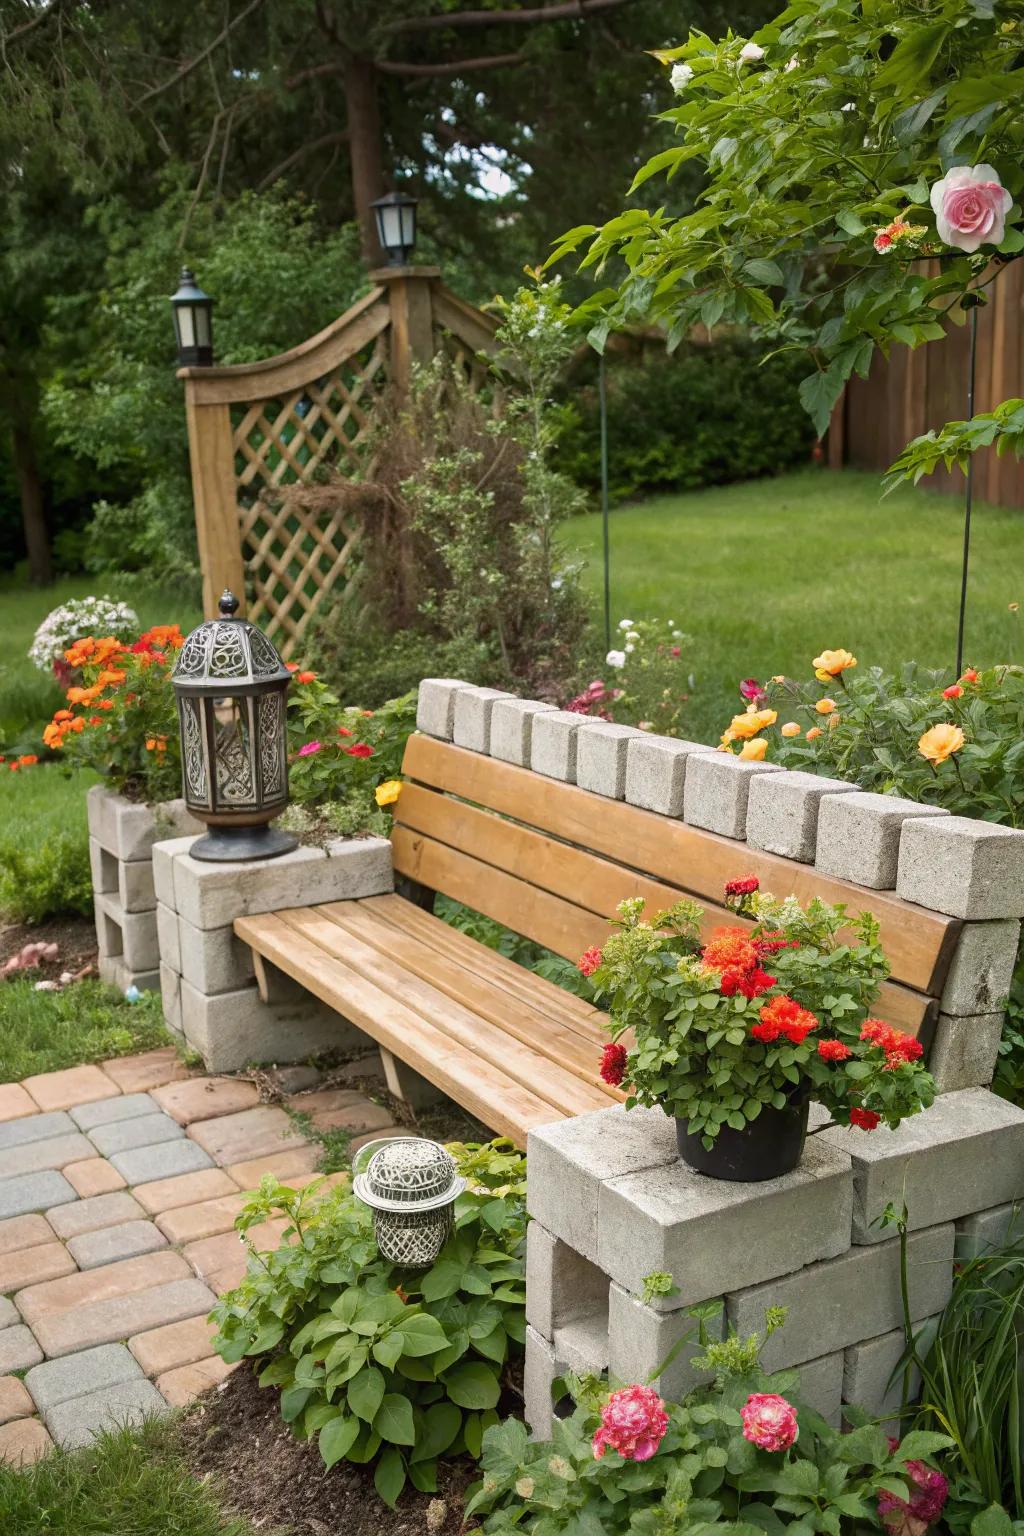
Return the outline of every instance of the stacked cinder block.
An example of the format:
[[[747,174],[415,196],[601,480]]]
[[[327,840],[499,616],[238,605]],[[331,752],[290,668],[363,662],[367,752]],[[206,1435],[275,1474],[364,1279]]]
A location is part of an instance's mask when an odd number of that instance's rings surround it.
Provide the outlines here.
[[[89,790],[87,799],[91,868],[101,977],[124,990],[133,984],[140,989],[156,990],[160,987],[158,938],[152,850],[157,840],[202,830],[180,799],[153,806],[134,803],[98,784]]]
[[[238,917],[388,893],[393,887],[390,843],[378,838],[333,842],[325,849],[302,847],[275,859],[245,863],[209,863],[190,857],[191,837],[159,843],[152,849],[156,905],[154,917],[159,933],[159,973],[165,1019],[202,1057],[209,1071],[235,1071],[252,1062],[300,1060],[325,1049],[368,1044],[366,1037],[310,993],[268,964],[262,973],[266,1000],[261,999],[250,948],[235,937],[232,924]]]
[[[426,679],[420,684],[417,724],[422,732],[604,796],[667,816],[870,890],[893,892],[907,901],[964,921],[941,998],[928,1064],[942,1093],[984,1085],[992,1079],[1024,910],[1024,832],[965,818],[902,798],[859,791],[845,782],[744,759],[694,742],[654,735],[451,679]]]

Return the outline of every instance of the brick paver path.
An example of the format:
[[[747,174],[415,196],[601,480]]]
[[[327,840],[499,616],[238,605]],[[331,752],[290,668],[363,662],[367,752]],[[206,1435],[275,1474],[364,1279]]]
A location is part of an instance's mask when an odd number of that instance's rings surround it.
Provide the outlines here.
[[[257,1085],[242,1078],[194,1076],[170,1049],[28,1078],[23,1084],[0,1085],[0,1460],[18,1463],[44,1455],[53,1445],[80,1446],[99,1428],[182,1405],[226,1376],[230,1368],[213,1354],[207,1314],[217,1295],[236,1286],[245,1271],[246,1253],[233,1225],[248,1190],[268,1171],[300,1188],[314,1178],[318,1147],[307,1142],[281,1105],[261,1103]],[[341,1087],[285,1100],[325,1127],[341,1127],[352,1133],[352,1151],[376,1136],[401,1133],[389,1112],[355,1089]],[[251,1234],[260,1249],[277,1245],[283,1224],[268,1223]]]

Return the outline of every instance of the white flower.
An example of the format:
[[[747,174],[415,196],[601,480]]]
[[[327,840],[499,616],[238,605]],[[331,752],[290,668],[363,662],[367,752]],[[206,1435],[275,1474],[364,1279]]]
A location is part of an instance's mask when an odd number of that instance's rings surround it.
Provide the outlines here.
[[[139,630],[138,616],[127,604],[107,598],[88,597],[73,600],[51,611],[37,628],[28,656],[38,669],[48,671],[76,641],[91,634],[98,638],[110,636],[124,641]]]
[[[634,621],[628,619],[624,619],[619,622],[618,628],[623,631],[634,629]]]
[[[796,69],[798,66],[799,61],[797,56],[793,55],[784,67],[784,72],[788,73]]]
[[[673,66],[670,76],[670,83],[673,90],[677,93],[681,93],[693,78],[694,71],[691,65],[680,61]]]
[[[635,646],[631,643],[627,643],[624,648],[626,655],[632,654],[635,650]]]
[[[606,664],[620,670],[625,665],[626,659],[626,652],[619,650],[612,649],[607,653],[606,660]]]
[[[563,577],[554,577],[551,582],[551,586],[554,591],[560,591],[563,586]]]
[[[752,42],[747,42],[740,51],[740,59],[745,62],[757,62],[763,59],[766,51],[760,46]]]

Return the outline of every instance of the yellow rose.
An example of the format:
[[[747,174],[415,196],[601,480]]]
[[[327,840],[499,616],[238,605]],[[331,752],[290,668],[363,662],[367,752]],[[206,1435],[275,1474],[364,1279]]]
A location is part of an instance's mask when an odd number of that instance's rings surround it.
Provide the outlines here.
[[[814,740],[822,734],[820,727],[813,727],[806,732],[806,739],[809,741]]]
[[[955,752],[961,749],[965,740],[963,731],[960,727],[947,723],[941,723],[932,727],[921,736],[918,743],[918,751],[933,765],[944,761]]]
[[[815,706],[816,712],[820,715],[827,715],[832,713],[836,708],[835,701],[830,698],[824,698],[816,702]]]
[[[818,679],[826,682],[850,668],[856,667],[858,661],[849,652],[843,649],[836,650],[825,650],[811,662],[815,669],[815,674]]]
[[[727,733],[733,740],[737,737],[749,739],[757,735],[762,729],[775,723],[777,719],[777,712],[770,709],[748,711],[734,717],[731,722]]]
[[[765,758],[768,744],[766,738],[762,737],[746,741],[739,755],[741,759],[759,761]]]
[[[402,787],[402,780],[390,780],[382,783],[375,789],[375,798],[377,805],[381,807],[394,803],[400,795]]]
[[[801,734],[801,726],[796,722],[791,721],[784,724],[780,729],[780,733],[783,737],[790,738],[797,736]]]

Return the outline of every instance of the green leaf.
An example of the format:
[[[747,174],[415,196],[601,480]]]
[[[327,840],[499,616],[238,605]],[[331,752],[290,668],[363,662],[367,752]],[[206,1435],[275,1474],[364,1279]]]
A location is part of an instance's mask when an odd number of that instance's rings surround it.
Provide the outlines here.
[[[893,1453],[893,1459],[900,1461],[926,1458],[942,1450],[949,1448],[954,1442],[947,1436],[936,1432],[915,1430],[907,1434]]]
[[[399,1445],[414,1445],[415,1438],[412,1406],[408,1398],[401,1393],[389,1393],[384,1396],[373,1422],[373,1428],[383,1439]]]
[[[861,218],[853,210],[843,209],[836,214],[836,222],[843,231],[853,236],[863,235],[867,227]]]
[[[744,264],[743,273],[753,281],[768,286],[779,286],[784,282],[784,275],[782,270],[774,260],[763,258],[753,258]]]
[[[437,1457],[445,1452],[454,1441],[462,1425],[463,1413],[453,1402],[440,1402],[432,1405],[424,1411],[420,1431],[416,1441],[412,1460],[416,1462]]]
[[[393,1510],[404,1487],[406,1479],[405,1465],[401,1454],[396,1450],[389,1448],[383,1451],[376,1465],[374,1476],[374,1484],[377,1492],[383,1501]]]
[[[455,1366],[445,1374],[445,1386],[451,1400],[461,1407],[473,1410],[493,1408],[497,1403],[500,1393],[500,1385],[496,1374],[490,1366],[482,1362],[468,1361]]]
[[[289,1423],[295,1420],[305,1407],[314,1392],[313,1388],[306,1386],[292,1386],[282,1392],[280,1400],[280,1409],[283,1420]]]
[[[813,373],[802,380],[799,385],[799,397],[804,408],[811,417],[819,437],[823,436],[829,425],[833,408],[841,393],[845,382],[846,374],[833,364],[828,370]]]
[[[425,1300],[429,1302],[443,1299],[455,1294],[459,1290],[464,1266],[455,1258],[442,1258],[424,1275],[420,1283],[421,1292]]]
[[[1000,1505],[993,1503],[973,1518],[970,1529],[971,1536],[1013,1536],[1014,1523],[1005,1509]]]
[[[360,1427],[358,1419],[341,1414],[321,1429],[318,1443],[321,1456],[328,1469],[346,1456],[359,1434]]]
[[[373,1343],[372,1353],[375,1360],[388,1369],[394,1369],[402,1356],[404,1349],[404,1337],[396,1328],[389,1333],[384,1335]]]
[[[369,1423],[373,1422],[384,1396],[386,1385],[383,1373],[371,1366],[362,1370],[348,1383],[347,1400],[352,1413]]]
[[[437,1470],[435,1461],[413,1462],[409,1464],[407,1470],[410,1481],[419,1492],[437,1493]]]
[[[399,1335],[402,1341],[402,1354],[411,1357],[429,1355],[447,1347],[450,1340],[442,1325],[435,1317],[424,1313],[412,1313],[400,1318],[394,1327],[393,1334]]]

